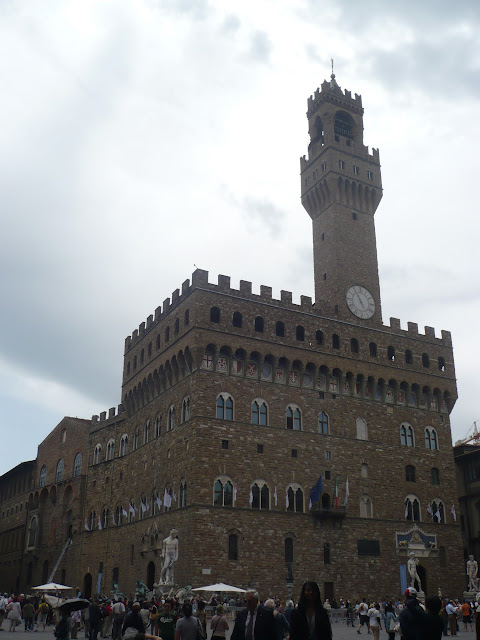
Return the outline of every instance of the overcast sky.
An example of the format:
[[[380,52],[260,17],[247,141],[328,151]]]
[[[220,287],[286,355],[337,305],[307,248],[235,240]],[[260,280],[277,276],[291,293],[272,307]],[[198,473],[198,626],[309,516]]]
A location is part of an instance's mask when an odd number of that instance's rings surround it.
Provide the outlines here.
[[[252,280],[254,293],[263,284],[272,286],[275,298],[282,289],[293,291],[295,301],[313,293],[311,220],[300,204],[299,157],[307,152],[307,99],[330,73],[330,57],[334,58],[338,84],[363,96],[365,144],[380,149],[384,196],[376,217],[383,318],[400,317],[404,329],[409,321],[453,332],[459,398],[451,416],[454,441],[464,436],[480,414],[477,362],[480,352],[479,210],[478,203],[480,124],[480,3],[469,0],[405,0],[396,3],[379,0],[170,0],[55,1],[4,0],[0,5],[0,210],[1,214],[0,419],[1,428],[0,473],[36,455],[37,445],[65,415],[89,418],[120,402],[124,339],[198,267],[208,270],[213,283],[219,273],[231,276],[233,287],[242,279]]]

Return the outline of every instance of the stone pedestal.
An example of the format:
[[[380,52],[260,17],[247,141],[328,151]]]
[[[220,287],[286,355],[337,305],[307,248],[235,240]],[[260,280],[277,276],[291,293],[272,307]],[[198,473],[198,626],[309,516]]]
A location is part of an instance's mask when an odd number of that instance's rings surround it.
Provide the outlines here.
[[[467,591],[467,590],[463,592],[463,599],[471,602],[475,602],[476,601],[477,591]]]

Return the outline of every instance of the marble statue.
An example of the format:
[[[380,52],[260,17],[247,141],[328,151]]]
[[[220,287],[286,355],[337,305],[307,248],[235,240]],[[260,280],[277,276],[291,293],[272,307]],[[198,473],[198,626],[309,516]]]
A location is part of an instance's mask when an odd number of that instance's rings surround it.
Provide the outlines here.
[[[173,584],[173,565],[178,559],[178,537],[177,539],[178,532],[176,529],[172,529],[168,537],[163,540],[161,556],[163,560],[163,566],[161,570],[160,580],[160,584],[166,585],[169,584]]]
[[[469,582],[468,585],[468,591],[476,591],[478,588],[478,564],[473,555],[470,555],[466,565],[467,574]]]
[[[410,556],[408,560],[407,566],[410,577],[411,582],[410,586],[414,587],[415,580],[418,582],[418,591],[421,591],[421,581],[417,571],[417,567],[419,563],[419,561],[414,551],[411,551],[409,555]]]

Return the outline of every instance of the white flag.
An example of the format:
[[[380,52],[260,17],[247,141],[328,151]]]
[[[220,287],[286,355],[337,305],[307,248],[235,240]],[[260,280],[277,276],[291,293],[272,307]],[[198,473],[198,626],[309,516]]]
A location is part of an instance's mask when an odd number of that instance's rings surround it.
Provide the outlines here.
[[[145,505],[147,510],[150,510],[150,505],[148,504],[148,500],[147,498]]]
[[[99,530],[102,530],[103,529],[100,515],[98,517],[98,526]]]
[[[437,511],[435,513],[435,517],[437,517],[439,524],[441,521],[441,515],[439,509],[437,509]]]
[[[274,503],[276,507],[277,505],[277,488],[275,485],[274,494]]]
[[[127,511],[122,507],[122,513],[124,517],[127,517],[128,515]]]
[[[408,511],[409,501],[407,501],[405,505],[405,516],[404,516],[407,520],[408,516]]]
[[[158,496],[157,495],[156,502],[159,509],[160,509],[163,503],[162,502],[161,498]]]
[[[237,486],[238,485],[234,484],[233,493],[233,498],[234,502],[236,502],[237,496]]]
[[[426,509],[429,514],[433,516],[433,511],[430,503],[428,504]]]
[[[172,499],[169,493],[165,490],[164,497],[164,505],[166,508],[170,508],[172,504]]]
[[[288,492],[285,495],[285,499],[286,509],[288,510],[289,505],[289,501]]]
[[[173,490],[173,498],[174,502],[177,502],[177,496],[175,492],[175,490]]]
[[[250,488],[249,497],[249,502],[251,506],[253,502],[253,494],[251,489]]]
[[[454,504],[452,504],[451,512],[455,522],[456,522],[456,513]]]
[[[88,531],[90,531],[90,528],[88,524],[88,520],[86,518],[85,520],[85,529]]]
[[[135,514],[135,510],[133,506],[129,502],[129,513]]]
[[[310,498],[309,500],[309,510],[311,510],[312,506],[312,502]]]
[[[147,509],[144,503],[142,501],[141,503],[141,507],[142,513],[144,513],[148,510]]]

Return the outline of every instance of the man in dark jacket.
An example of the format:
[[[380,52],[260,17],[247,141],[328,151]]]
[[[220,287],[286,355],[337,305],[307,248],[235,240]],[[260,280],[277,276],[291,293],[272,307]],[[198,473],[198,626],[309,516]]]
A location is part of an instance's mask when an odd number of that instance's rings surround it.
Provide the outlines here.
[[[102,619],[101,612],[98,601],[92,601],[89,607],[89,619],[90,627],[89,640],[97,640],[97,636],[100,629]]]
[[[249,589],[245,594],[246,609],[241,610],[237,615],[235,621],[235,625],[231,636],[231,640],[275,640],[275,622],[273,612],[263,607],[258,606],[259,599],[258,592]]]
[[[405,606],[399,615],[399,619],[402,636],[402,640],[423,640],[424,636],[424,631],[426,624],[426,613],[420,605],[417,599],[417,590],[410,586],[405,592]]]

